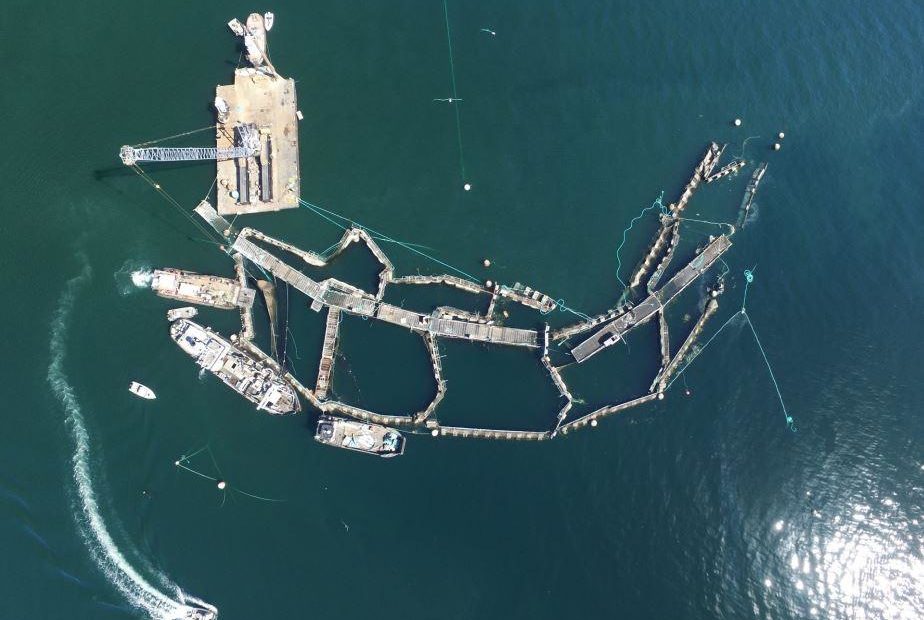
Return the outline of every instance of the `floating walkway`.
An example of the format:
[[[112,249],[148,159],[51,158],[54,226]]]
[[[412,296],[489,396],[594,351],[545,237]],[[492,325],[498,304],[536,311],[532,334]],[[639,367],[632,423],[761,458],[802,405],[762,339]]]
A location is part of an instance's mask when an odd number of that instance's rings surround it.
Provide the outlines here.
[[[705,179],[705,183],[708,184],[727,176],[737,172],[746,166],[746,161],[742,160],[738,160],[730,163],[723,167],[719,171]]]
[[[692,282],[700,276],[726,251],[731,247],[731,241],[727,236],[723,235],[715,239],[695,258],[679,272],[675,275],[658,291],[652,294],[637,306],[617,318],[572,349],[571,352],[577,362],[583,362],[605,348],[620,341],[634,328],[645,323],[669,303]]]
[[[434,436],[484,439],[503,440],[536,441],[541,441],[552,438],[549,432],[472,428],[452,426],[439,426],[434,429]]]
[[[242,327],[239,335],[241,339],[248,341],[252,341],[255,331],[253,319],[252,304],[240,308],[241,323]],[[243,255],[236,253],[232,255],[235,265],[235,270],[238,280],[239,285],[242,290],[247,288],[247,276],[243,261]]]
[[[621,404],[602,407],[571,422],[564,425],[560,428],[560,433],[567,434],[570,432],[584,427],[588,425],[596,426],[598,420],[610,415],[632,408],[651,401],[660,396],[660,393],[652,393]]]
[[[447,285],[475,294],[483,293],[486,291],[482,287],[468,280],[455,276],[443,274],[434,276],[422,275],[412,275],[396,277],[392,279],[392,283],[399,284],[424,285]]]
[[[708,148],[700,163],[694,170],[693,174],[684,189],[680,197],[676,203],[669,205],[668,209],[675,216],[679,216],[685,208],[700,184],[710,173],[719,160],[725,147],[712,142]]]
[[[679,222],[675,222],[670,228],[670,240],[666,251],[661,261],[655,269],[648,281],[646,285],[646,290],[650,293],[657,289],[658,284],[669,266],[680,240],[680,231]]]
[[[253,238],[264,243],[277,247],[301,258],[307,263],[313,266],[322,267],[326,265],[324,259],[315,253],[298,248],[288,243],[278,240],[250,227],[245,227],[240,231],[239,236],[245,239],[249,238]]]
[[[658,391],[663,392],[671,378],[676,371],[679,364],[686,356],[693,345],[700,335],[707,321],[718,309],[718,302],[714,299],[710,299],[707,303],[702,314],[692,330],[674,357],[666,366],[656,379],[658,386]]]
[[[322,400],[326,399],[330,384],[336,352],[339,330],[341,312],[339,308],[331,307],[328,311],[323,342],[315,393],[318,399]]]
[[[446,390],[446,382],[443,378],[443,374],[441,361],[442,359],[439,351],[437,338],[431,333],[426,333],[423,337],[429,352],[437,389],[434,399],[430,403],[425,409],[417,413],[414,417],[414,423],[419,424],[424,423],[434,412],[445,396]]]
[[[746,219],[749,214],[759,185],[766,171],[768,165],[767,162],[761,162],[756,168],[746,188],[739,210],[738,228],[743,227]]]
[[[203,200],[194,208],[194,212],[198,214],[204,220],[220,235],[224,237],[231,237],[237,235],[237,232],[230,223],[215,210],[207,200]]]

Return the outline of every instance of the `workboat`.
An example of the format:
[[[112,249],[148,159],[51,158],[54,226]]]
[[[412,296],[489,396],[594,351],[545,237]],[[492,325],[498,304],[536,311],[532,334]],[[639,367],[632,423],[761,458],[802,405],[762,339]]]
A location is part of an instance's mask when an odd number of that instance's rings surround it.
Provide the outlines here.
[[[235,391],[256,405],[258,409],[274,414],[298,413],[301,406],[293,387],[283,379],[279,370],[268,361],[259,359],[211,330],[187,319],[180,319],[171,324],[170,331],[172,339],[203,368],[214,374]]]
[[[243,25],[239,20],[235,18],[229,21],[227,25],[232,31],[235,35],[240,36],[244,36],[245,32]]]
[[[219,123],[226,123],[229,118],[230,108],[228,102],[223,98],[217,95],[214,100],[214,105]]]
[[[132,381],[129,388],[129,391],[139,397],[142,398],[151,400],[156,398],[155,393],[150,388],[139,383],[134,381]]]
[[[265,12],[264,15],[264,26],[266,31],[270,31],[272,29],[274,22],[274,14],[271,12]]]
[[[187,306],[168,310],[167,314],[167,318],[170,322],[183,318],[191,318],[197,315],[198,311],[195,307]]]
[[[217,616],[217,609],[197,606],[189,606],[189,608],[184,615],[183,620],[214,620]]]
[[[326,415],[321,415],[318,422],[315,438],[319,443],[375,455],[385,458],[390,458],[404,453],[405,439],[399,431],[385,426],[357,421]]]

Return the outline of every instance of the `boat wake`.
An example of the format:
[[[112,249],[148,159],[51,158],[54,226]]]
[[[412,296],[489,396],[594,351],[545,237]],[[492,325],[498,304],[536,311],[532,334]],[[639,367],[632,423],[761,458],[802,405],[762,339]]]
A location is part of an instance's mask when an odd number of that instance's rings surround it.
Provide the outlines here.
[[[149,287],[153,273],[150,267],[136,260],[127,260],[114,274],[114,278],[117,284],[120,295],[125,296],[139,289]]]
[[[89,437],[77,396],[65,373],[66,339],[70,316],[79,291],[91,278],[91,269],[86,258],[82,257],[83,265],[80,273],[68,281],[62,293],[51,324],[50,357],[47,379],[64,410],[66,423],[73,442],[73,476],[76,488],[75,516],[80,533],[98,568],[129,602],[134,607],[156,620],[176,620],[185,619],[210,620],[218,615],[216,608],[186,594],[164,574],[156,575],[156,580],[166,586],[159,589],[146,580],[130,563],[115,544],[101,515],[92,479],[89,449]],[[172,590],[171,595],[161,590]]]

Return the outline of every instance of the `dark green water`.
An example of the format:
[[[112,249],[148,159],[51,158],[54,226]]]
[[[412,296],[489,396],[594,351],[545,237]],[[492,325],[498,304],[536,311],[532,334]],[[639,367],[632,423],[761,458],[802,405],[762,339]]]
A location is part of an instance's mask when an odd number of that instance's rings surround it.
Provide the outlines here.
[[[633,6],[585,2],[449,2],[468,193],[462,191],[454,110],[431,100],[451,95],[443,5],[439,2],[309,3],[256,7],[242,3],[56,3],[9,1],[0,10],[5,68],[2,243],[5,425],[0,441],[0,618],[93,618],[168,617],[185,591],[219,608],[222,618],[918,618],[924,616],[924,437],[920,307],[924,282],[922,9],[916,2],[646,2]],[[586,312],[601,311],[617,297],[616,252],[624,227],[662,191],[673,201],[710,138],[725,143],[746,158],[770,161],[753,221],[735,237],[728,290],[712,331],[738,308],[744,267],[758,266],[747,304],[799,432],[789,433],[764,364],[745,324],[733,323],[686,374],[689,398],[676,385],[665,400],[555,442],[530,445],[411,437],[405,457],[388,462],[318,446],[312,440],[311,415],[272,420],[196,369],[166,336],[165,301],[130,285],[130,271],[167,265],[227,275],[231,265],[191,224],[117,161],[118,147],[211,124],[213,86],[230,80],[239,52],[224,23],[255,9],[274,9],[278,20],[269,40],[277,69],[298,79],[303,197],[399,238],[433,247],[437,256],[480,277],[529,283]],[[440,418],[452,423],[544,428],[561,405],[532,355],[451,342],[444,345],[449,392]],[[377,323],[346,319],[335,384],[338,395],[361,405],[399,412],[425,405],[433,389],[420,339]],[[589,407],[644,389],[656,368],[655,331],[640,330],[628,342],[565,374]],[[307,210],[238,220],[319,250],[336,241],[339,231]],[[298,350],[288,353],[305,377],[315,373],[323,320],[293,299],[289,322]],[[154,178],[190,209],[209,190],[212,166],[150,167]],[[699,191],[687,214],[711,220],[733,219],[746,175]],[[257,501],[173,467],[177,457],[207,443],[232,487],[285,502]],[[633,228],[621,256],[631,270],[657,224],[650,215]],[[372,265],[361,253],[339,268],[343,275],[368,283]],[[400,248],[387,248],[401,272],[436,271]],[[159,400],[142,404],[124,390],[132,378],[154,387]],[[205,311],[201,319],[228,334],[237,316]],[[690,290],[672,320],[694,312],[701,290]],[[691,224],[684,234],[692,242],[715,230]],[[203,452],[193,463],[212,476],[216,467]],[[781,152],[766,149],[778,130],[787,133]]]

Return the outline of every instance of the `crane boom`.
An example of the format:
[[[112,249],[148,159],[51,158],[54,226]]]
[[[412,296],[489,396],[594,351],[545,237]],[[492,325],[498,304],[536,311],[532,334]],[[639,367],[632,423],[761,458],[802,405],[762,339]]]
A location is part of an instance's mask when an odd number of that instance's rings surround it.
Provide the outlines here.
[[[201,160],[222,160],[253,156],[257,153],[253,147],[238,146],[230,148],[200,147],[178,148],[155,147],[151,148],[136,148],[126,145],[121,148],[120,157],[125,165],[131,165],[137,162],[194,161]]]

